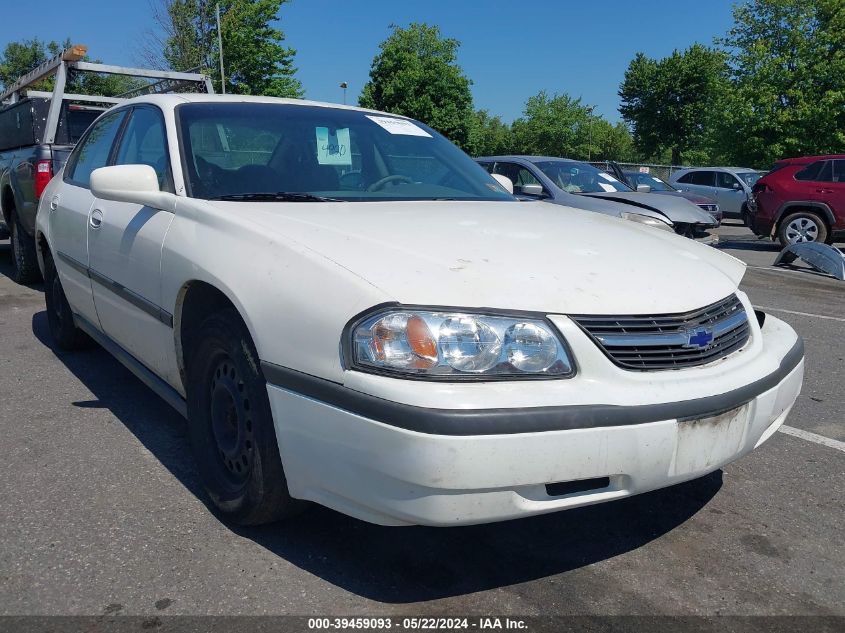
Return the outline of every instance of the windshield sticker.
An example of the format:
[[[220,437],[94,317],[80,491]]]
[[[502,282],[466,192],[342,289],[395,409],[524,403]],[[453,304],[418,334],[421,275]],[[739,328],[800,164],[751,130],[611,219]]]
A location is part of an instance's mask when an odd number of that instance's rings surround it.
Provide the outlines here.
[[[608,184],[600,182],[596,183],[606,192],[615,192],[616,190],[615,188]]]
[[[612,176],[608,174],[600,174],[600,178],[601,177],[611,182],[618,183],[619,181],[615,178]]]
[[[378,116],[364,115],[368,118],[391,134],[396,135],[406,135],[426,137],[432,138],[430,134],[409,120]]]
[[[352,156],[350,150],[350,135],[349,128],[338,128],[316,127],[317,160],[320,165],[352,166]]]

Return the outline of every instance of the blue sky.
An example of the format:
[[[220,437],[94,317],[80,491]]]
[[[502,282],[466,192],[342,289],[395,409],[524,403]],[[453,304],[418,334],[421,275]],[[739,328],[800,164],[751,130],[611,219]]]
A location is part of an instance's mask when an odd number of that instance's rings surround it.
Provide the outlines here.
[[[640,50],[650,56],[664,56],[698,41],[709,44],[730,27],[733,0],[590,0],[433,0],[419,1],[385,0],[296,0],[282,7],[280,18],[289,45],[298,50],[296,65],[308,99],[339,102],[342,98],[339,82],[349,82],[349,103],[354,103],[368,77],[370,64],[391,24],[406,25],[415,20],[439,25],[444,35],[460,40],[459,62],[472,80],[476,107],[487,109],[509,121],[519,116],[526,99],[540,90],[566,92],[596,107],[596,112],[612,121],[619,120],[617,89],[630,59]],[[0,27],[0,48],[10,41],[34,37],[62,40],[66,37],[88,45],[91,54],[109,64],[140,65],[139,50],[146,31],[153,26],[149,0],[47,0],[24,2],[8,0]]]

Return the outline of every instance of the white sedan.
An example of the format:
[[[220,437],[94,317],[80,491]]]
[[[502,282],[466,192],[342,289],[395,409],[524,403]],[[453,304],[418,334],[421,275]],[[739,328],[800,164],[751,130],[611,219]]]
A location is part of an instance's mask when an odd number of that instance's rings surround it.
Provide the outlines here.
[[[802,388],[803,342],[787,324],[755,309],[738,287],[745,265],[726,254],[641,224],[543,203],[522,205],[471,159],[431,128],[404,117],[330,104],[241,96],[162,95],[137,98],[102,114],[43,194],[36,224],[51,334],[60,347],[77,348],[94,339],[188,419],[190,440],[205,488],[222,516],[234,522],[255,525],[297,512],[305,499],[381,525],[453,525],[496,521],[613,500],[699,477],[741,457],[768,439],[786,417]]]

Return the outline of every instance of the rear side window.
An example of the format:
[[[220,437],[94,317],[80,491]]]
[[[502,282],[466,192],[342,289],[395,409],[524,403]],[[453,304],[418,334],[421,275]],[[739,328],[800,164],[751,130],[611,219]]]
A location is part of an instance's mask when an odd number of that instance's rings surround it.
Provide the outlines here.
[[[89,188],[91,173],[96,169],[107,165],[116,136],[126,115],[126,110],[106,115],[92,127],[80,144],[78,144],[68,162],[66,180],[81,187]]]
[[[688,173],[681,177],[678,181],[683,183],[707,186],[714,186],[715,182],[715,172],[701,171],[694,171]]]
[[[819,181],[830,180],[830,175],[829,161],[823,161],[817,161],[797,172],[794,177],[796,180],[805,181]],[[826,174],[828,178],[824,178]]]
[[[834,160],[833,163],[833,182],[845,182],[845,160]]]

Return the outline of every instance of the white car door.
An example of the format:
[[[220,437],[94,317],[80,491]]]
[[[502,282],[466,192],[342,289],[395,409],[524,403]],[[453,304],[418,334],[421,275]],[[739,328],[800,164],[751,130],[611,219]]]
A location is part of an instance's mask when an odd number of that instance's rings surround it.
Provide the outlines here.
[[[98,120],[80,141],[65,166],[62,183],[51,197],[50,208],[51,245],[56,266],[66,296],[73,312],[87,320],[93,325],[98,326],[98,318],[94,303],[89,275],[88,229],[94,197],[90,190],[90,176],[93,170],[107,165],[115,139],[128,111],[120,110],[109,114]]]
[[[171,314],[161,307],[161,260],[162,246],[173,217],[172,213],[136,204],[95,199],[91,214],[92,222],[89,227],[90,274],[93,284],[94,301],[104,333],[143,364],[164,379],[174,379],[177,374]],[[113,164],[148,164],[156,170],[162,190],[173,190],[163,115],[158,108],[151,106],[136,106],[132,110],[128,121],[120,137]]]

